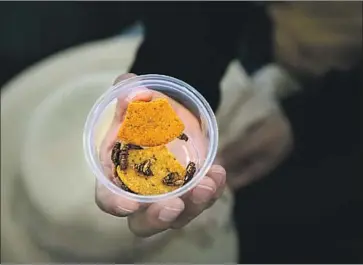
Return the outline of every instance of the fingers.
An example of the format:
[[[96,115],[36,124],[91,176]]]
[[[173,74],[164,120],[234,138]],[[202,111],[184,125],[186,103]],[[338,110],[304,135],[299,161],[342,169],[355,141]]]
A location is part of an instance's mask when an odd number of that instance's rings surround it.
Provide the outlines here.
[[[223,194],[226,182],[226,171],[223,166],[217,165],[213,165],[211,168],[209,176],[215,183],[217,187],[217,190],[215,194],[215,197],[218,198]]]
[[[140,204],[136,202],[127,199],[121,196],[117,195],[113,193],[107,188],[101,184],[102,183],[97,182],[96,187],[96,203],[99,207],[99,208],[105,212],[116,216],[123,217],[127,216],[135,212],[140,208]]]
[[[226,173],[223,167],[219,166],[213,166],[206,177],[200,182],[196,188],[182,200],[181,198],[173,198],[166,201],[155,203],[146,208],[140,210],[136,212],[128,217],[129,227],[132,232],[138,236],[144,237],[148,237],[166,230],[170,228],[180,228],[187,224],[196,217],[213,204],[215,200],[219,198],[224,190],[226,179]]]
[[[221,196],[225,187],[226,177],[226,172],[223,167],[214,164],[208,173],[208,176],[204,177],[200,183],[186,196],[184,197],[185,209],[183,213],[181,214],[171,228],[180,228],[186,225],[192,220],[198,216],[205,210],[212,206],[217,199]]]
[[[130,216],[129,215],[128,221],[130,230],[136,235],[142,237],[148,237],[166,230],[171,228],[172,224],[184,210],[185,208],[184,202],[179,198],[173,198],[166,201],[156,203],[152,204],[148,207],[141,210]]]

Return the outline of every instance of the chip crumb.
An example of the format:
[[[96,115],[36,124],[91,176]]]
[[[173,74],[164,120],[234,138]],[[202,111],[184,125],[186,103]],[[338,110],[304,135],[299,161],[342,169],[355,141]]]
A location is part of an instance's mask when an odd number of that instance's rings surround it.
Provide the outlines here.
[[[153,147],[166,144],[173,140],[182,134],[185,128],[183,123],[166,98],[159,98],[149,102],[139,101],[131,102],[128,106],[124,121],[121,126],[118,133],[118,137],[121,141],[147,147]]]

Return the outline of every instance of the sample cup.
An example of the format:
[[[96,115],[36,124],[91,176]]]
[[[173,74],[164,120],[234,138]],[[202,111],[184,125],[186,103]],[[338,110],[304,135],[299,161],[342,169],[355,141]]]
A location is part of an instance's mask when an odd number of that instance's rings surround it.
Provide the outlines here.
[[[88,164],[98,180],[102,184],[115,193],[128,199],[142,203],[150,203],[167,199],[173,197],[179,197],[195,187],[206,174],[215,159],[218,145],[218,129],[215,116],[211,108],[208,103],[198,91],[186,83],[175,78],[163,75],[151,74],[146,75],[136,76],[123,81],[111,87],[98,99],[90,111],[85,124],[83,138],[83,144],[85,156]],[[175,140],[167,145],[168,149],[174,154],[180,163],[184,166],[190,161],[195,162],[197,170],[192,180],[174,191],[159,195],[140,195],[128,192],[115,185],[107,174],[103,165],[100,160],[100,142],[97,138],[103,137],[108,128],[107,121],[111,120],[110,115],[113,115],[116,104],[118,98],[123,97],[125,98],[137,92],[141,88],[154,91],[161,93],[163,97],[167,97],[172,106],[177,113],[180,112],[180,105],[185,108],[187,115],[179,116],[186,126],[184,131],[189,137],[188,142],[179,141]]]

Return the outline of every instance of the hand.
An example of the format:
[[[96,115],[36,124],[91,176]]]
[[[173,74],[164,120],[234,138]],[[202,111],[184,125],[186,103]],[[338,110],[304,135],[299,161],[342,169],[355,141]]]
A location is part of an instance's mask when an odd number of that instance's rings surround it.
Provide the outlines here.
[[[227,181],[229,187],[235,190],[243,187],[265,176],[271,171],[288,155],[293,143],[292,134],[289,122],[284,115],[273,98],[255,94],[253,100],[247,105],[242,107],[233,115],[236,117],[229,122],[233,125],[230,130],[238,130],[238,132],[233,132],[228,135],[238,135],[232,140],[227,141],[225,145],[221,149],[218,155],[222,165],[228,170],[229,174]],[[248,121],[244,124],[243,118],[249,119],[252,114],[260,112],[253,121]],[[265,111],[260,109],[265,107]]]
[[[207,174],[195,188],[180,198],[173,198],[163,201],[146,205],[122,197],[115,194],[110,191],[100,183],[96,183],[96,201],[98,206],[107,213],[121,217],[127,217],[130,230],[137,236],[148,237],[171,228],[180,228],[184,226],[212,205],[221,196],[225,186],[226,174],[224,168],[218,165],[213,165]],[[128,102],[132,100],[150,100],[154,97],[163,95],[155,91],[146,90],[141,88],[139,92],[126,98],[119,98],[117,103],[116,112],[111,127],[106,136],[101,146],[101,161],[112,175],[112,164],[110,158],[110,153],[120,125],[123,119]],[[190,112],[177,102],[173,101],[172,103],[177,113],[183,120],[187,119],[190,122],[197,122],[196,118]],[[115,83],[136,76],[132,74],[126,74],[117,78]]]

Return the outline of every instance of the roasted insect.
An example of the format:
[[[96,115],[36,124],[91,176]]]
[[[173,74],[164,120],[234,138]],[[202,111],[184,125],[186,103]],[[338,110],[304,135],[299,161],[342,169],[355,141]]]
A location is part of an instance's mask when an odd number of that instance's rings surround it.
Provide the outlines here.
[[[179,139],[187,142],[189,138],[188,137],[185,133],[182,133],[181,135],[177,137]]]
[[[120,165],[122,170],[126,170],[128,165],[128,160],[127,162],[128,156],[128,151],[131,150],[140,150],[144,149],[140,146],[128,143],[129,144],[123,144],[120,142],[116,142],[112,148],[111,159],[115,166],[116,166]]]
[[[122,170],[126,170],[128,166],[128,150],[129,152],[128,145],[126,144],[122,144],[120,150],[120,157],[119,161],[120,161],[119,163],[121,171]]]
[[[186,172],[184,178],[184,184],[188,183],[193,177],[196,171],[196,166],[194,162],[189,162],[186,168]]]
[[[164,180],[162,180],[165,185],[172,186],[179,186],[183,185],[184,181],[180,178],[180,175],[176,172],[172,172],[167,175],[167,176],[162,179]]]
[[[153,171],[152,173],[150,166],[151,168],[152,163],[150,159],[148,159],[143,162],[139,164],[135,164],[134,167],[134,168],[137,172],[142,174],[146,176],[153,176]]]
[[[112,150],[111,155],[111,159],[115,166],[119,165],[120,159],[121,148],[121,144],[120,142],[116,142],[113,147]]]

